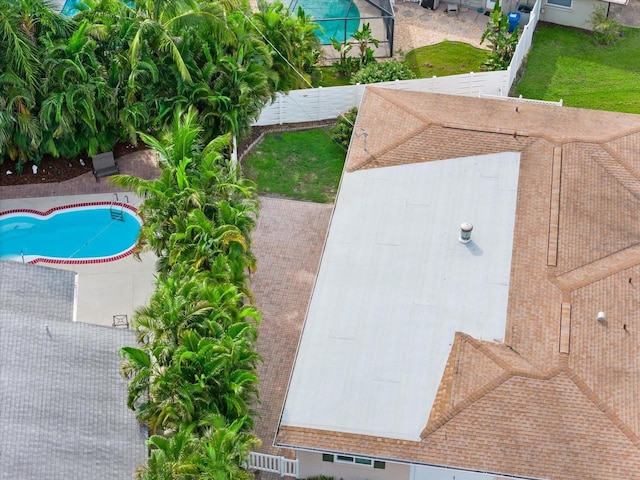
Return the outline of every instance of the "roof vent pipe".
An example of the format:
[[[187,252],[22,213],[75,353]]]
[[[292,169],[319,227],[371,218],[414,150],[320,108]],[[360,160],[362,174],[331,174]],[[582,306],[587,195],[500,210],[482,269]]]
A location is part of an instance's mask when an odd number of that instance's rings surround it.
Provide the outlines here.
[[[603,323],[606,321],[606,317],[605,312],[600,311],[597,315],[597,321],[601,323]]]
[[[465,222],[461,224],[460,229],[460,234],[459,241],[462,243],[469,243],[471,240],[471,233],[473,229],[473,225],[469,222]]]

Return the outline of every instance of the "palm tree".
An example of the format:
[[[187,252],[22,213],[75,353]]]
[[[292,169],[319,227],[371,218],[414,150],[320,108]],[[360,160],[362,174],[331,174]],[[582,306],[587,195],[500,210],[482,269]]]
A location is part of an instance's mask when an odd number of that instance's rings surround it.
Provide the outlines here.
[[[7,154],[12,160],[17,160],[21,163],[38,156],[38,149],[42,136],[42,128],[33,112],[36,107],[35,93],[25,81],[10,71],[0,75],[0,122],[0,158]]]
[[[255,436],[246,432],[246,418],[240,418],[230,423],[220,416],[212,416],[205,419],[202,424],[206,429],[201,439],[201,455],[200,459],[201,469],[200,480],[250,480],[254,475],[245,468],[249,454],[252,448],[259,446],[260,442]]]
[[[43,129],[37,120],[41,89],[43,48],[42,41],[46,38],[67,38],[72,25],[65,17],[52,11],[46,2],[39,0],[0,0],[0,63],[3,67],[0,71],[0,114],[0,158],[8,155],[20,165],[27,160],[33,159],[38,162],[41,155],[39,148]]]
[[[201,426],[206,431],[202,437],[194,433],[195,424],[181,425],[177,431],[167,438],[157,435],[152,436],[149,441],[151,452],[148,464],[137,472],[137,478],[141,480],[174,480],[181,479],[197,480],[249,480],[254,476],[244,467],[250,451],[260,443],[256,437],[243,431],[243,420],[228,423],[221,415],[211,415],[202,421]]]
[[[139,243],[140,248],[148,247],[162,260],[159,265],[164,273],[181,260],[191,260],[198,269],[209,270],[218,255],[246,257],[247,262],[242,268],[254,263],[250,250],[249,232],[254,225],[257,205],[253,197],[255,191],[252,186],[238,180],[238,174],[224,158],[223,150],[227,148],[229,136],[210,142],[203,150],[198,140],[201,129],[197,124],[195,109],[190,109],[183,117],[179,111],[175,112],[173,129],[160,140],[141,133],[141,137],[160,154],[162,172],[159,179],[150,181],[128,176],[115,176],[114,181],[146,198],[139,211],[144,221]],[[231,214],[231,204],[238,205],[236,215]],[[238,225],[222,223],[226,219],[238,221]]]
[[[184,425],[169,438],[158,435],[151,436],[148,442],[151,452],[147,465],[138,470],[136,477],[141,480],[159,480],[196,479],[201,468],[198,437],[193,434],[193,425]]]
[[[312,21],[311,16],[305,13],[300,6],[295,16],[281,2],[277,1],[272,3],[261,2],[261,10],[253,15],[252,24],[267,41],[273,62],[273,69],[278,73],[276,88],[279,92],[304,87],[308,82],[300,73],[311,73],[322,52],[320,41],[316,34],[321,27]]]

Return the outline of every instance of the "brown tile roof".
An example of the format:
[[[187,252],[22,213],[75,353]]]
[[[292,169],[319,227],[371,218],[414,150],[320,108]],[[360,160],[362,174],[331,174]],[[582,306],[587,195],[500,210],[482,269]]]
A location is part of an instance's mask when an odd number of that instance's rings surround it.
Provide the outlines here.
[[[604,478],[640,479],[640,227],[636,216],[640,208],[640,116],[517,102],[418,93],[369,87],[362,104],[346,165],[347,171],[507,151],[521,151],[521,158],[505,343],[478,341],[461,332],[456,335],[436,398],[420,443],[285,426],[280,426],[277,443],[288,445],[534,477],[565,479]],[[607,312],[604,324],[595,319],[599,311]]]

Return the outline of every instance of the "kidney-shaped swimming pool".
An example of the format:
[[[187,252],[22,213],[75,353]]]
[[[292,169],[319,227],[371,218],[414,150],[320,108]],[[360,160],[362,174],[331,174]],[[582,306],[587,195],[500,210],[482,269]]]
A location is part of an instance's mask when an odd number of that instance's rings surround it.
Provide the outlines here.
[[[0,214],[0,258],[35,263],[40,262],[65,264],[97,263],[116,260],[132,253],[140,231],[141,221],[135,212],[135,208],[123,203],[112,204],[104,202],[71,205],[60,207],[44,212],[29,210],[14,210]]]

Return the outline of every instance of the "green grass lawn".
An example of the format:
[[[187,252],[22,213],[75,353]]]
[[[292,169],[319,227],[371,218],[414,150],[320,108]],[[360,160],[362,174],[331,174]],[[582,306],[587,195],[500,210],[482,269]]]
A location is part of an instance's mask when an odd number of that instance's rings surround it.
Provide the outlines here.
[[[529,54],[525,74],[515,88],[515,94],[528,98],[556,101],[562,99],[566,106],[633,113],[640,113],[640,29],[623,28],[623,37],[613,45],[605,46],[597,45],[589,34],[572,29],[556,26],[543,26],[536,31],[532,49]]]
[[[434,76],[446,76],[481,71],[481,65],[487,60],[489,53],[487,50],[482,50],[465,43],[457,42],[445,41],[437,44],[415,49],[407,53],[405,61],[418,78],[428,78]]]
[[[269,134],[256,146],[252,150],[243,162],[243,170],[246,177],[257,183],[259,194],[267,194],[320,203],[326,203],[334,201],[346,154],[344,150],[333,141],[328,127],[309,130]]]
[[[328,67],[321,67],[320,69],[322,73],[322,79],[320,84],[324,87],[340,86],[349,85],[349,79],[342,77],[336,76],[335,70],[332,66]]]

